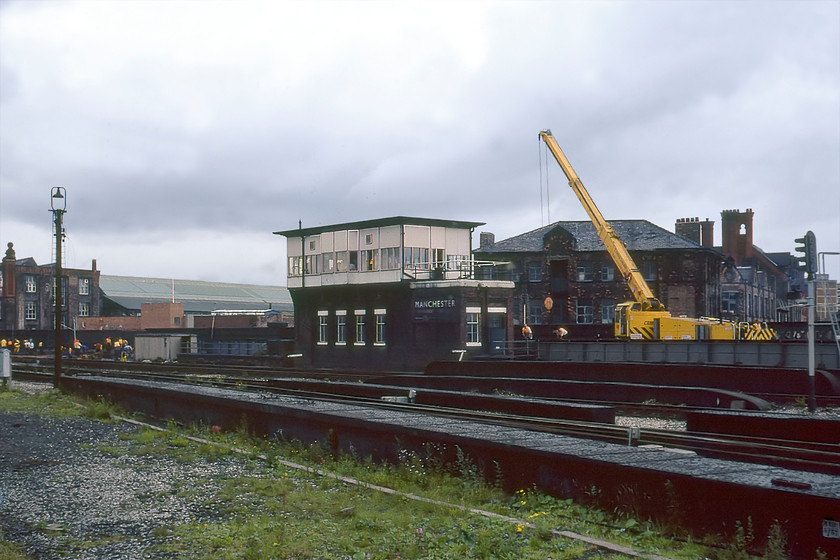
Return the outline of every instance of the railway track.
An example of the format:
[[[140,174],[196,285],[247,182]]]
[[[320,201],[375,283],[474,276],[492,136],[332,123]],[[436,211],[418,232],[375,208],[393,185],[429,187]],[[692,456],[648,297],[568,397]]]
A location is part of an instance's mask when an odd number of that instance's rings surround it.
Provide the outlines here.
[[[67,375],[94,375],[122,377],[160,382],[191,383],[304,398],[357,404],[363,406],[414,412],[450,418],[457,418],[488,424],[499,425],[634,446],[657,446],[682,452],[740,461],[774,465],[791,469],[840,475],[840,445],[802,441],[783,440],[732,434],[688,432],[552,418],[537,417],[412,403],[407,397],[404,402],[387,402],[381,398],[357,396],[319,390],[281,388],[273,384],[272,379],[279,372],[267,368],[194,366],[108,362],[74,360],[66,363],[64,370]],[[322,372],[283,370],[283,377],[362,381],[366,378],[382,379],[381,373],[366,375],[355,372],[326,371]],[[684,414],[687,407],[617,402],[613,404],[620,410],[642,415],[660,417]],[[29,360],[16,363],[15,377],[51,382],[52,363],[48,360]],[[393,387],[407,393],[404,387]]]

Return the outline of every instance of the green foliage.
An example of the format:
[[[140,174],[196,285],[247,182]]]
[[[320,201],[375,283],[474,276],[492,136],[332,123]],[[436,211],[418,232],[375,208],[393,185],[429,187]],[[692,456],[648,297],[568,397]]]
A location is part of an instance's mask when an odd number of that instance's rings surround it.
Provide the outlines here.
[[[26,560],[27,557],[24,553],[21,547],[14,543],[6,541],[4,536],[0,531],[0,560]]]
[[[113,407],[103,399],[95,401],[89,401],[84,405],[83,416],[89,418],[99,420],[108,420],[112,418],[112,413]]]
[[[0,410],[11,412],[24,412],[59,417],[79,416],[80,411],[75,402],[56,390],[50,389],[36,394],[32,394],[16,390],[12,390],[0,393]]]
[[[763,558],[770,560],[788,560],[787,547],[787,539],[780,524],[777,520],[769,529],[767,544]]]
[[[719,560],[748,560],[753,557],[749,554],[749,550],[753,545],[755,538],[752,525],[752,519],[748,517],[746,528],[740,521],[736,522],[736,529],[732,540],[728,548],[720,552],[718,556]]]
[[[172,481],[166,489],[135,496],[144,506],[155,500],[178,498],[198,513],[190,523],[166,523],[152,530],[150,557],[236,559],[241,558],[388,558],[419,559],[480,558],[521,559],[610,557],[590,545],[557,535],[558,528],[677,558],[711,557],[710,551],[698,545],[680,546],[634,515],[632,510],[616,513],[549,496],[532,487],[508,496],[501,489],[503,474],[496,463],[488,474],[463,450],[457,447],[450,452],[440,444],[426,444],[420,452],[399,447],[398,463],[375,463],[372,458],[340,453],[327,435],[321,443],[283,442],[281,437],[254,437],[244,422],[232,433],[213,426],[182,426],[170,421],[169,432],[143,428],[120,436],[118,442],[102,448],[110,454],[148,455],[183,462],[225,460],[236,466],[228,477],[192,475]],[[371,489],[364,484],[377,484],[437,501],[489,511],[520,520],[519,523],[472,514],[456,508]],[[282,459],[363,481],[359,486],[287,466]],[[51,409],[63,410],[65,397],[23,397]],[[601,490],[593,486],[586,491],[593,502],[602,496]],[[85,544],[78,539],[71,548],[80,549]],[[214,443],[195,441],[185,436],[195,436]],[[245,455],[229,451],[231,447],[244,450]],[[0,408],[9,400],[0,396]],[[486,474],[497,483],[486,482]]]

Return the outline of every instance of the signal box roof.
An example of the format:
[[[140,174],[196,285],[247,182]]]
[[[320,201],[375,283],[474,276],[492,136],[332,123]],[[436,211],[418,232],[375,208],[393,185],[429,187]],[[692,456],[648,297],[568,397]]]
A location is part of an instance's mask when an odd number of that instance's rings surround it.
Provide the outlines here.
[[[364,229],[397,225],[414,225],[469,229],[484,225],[484,222],[477,222],[424,218],[400,216],[389,217],[321,226],[302,228],[273,232],[275,234],[290,237],[302,237],[332,231]]]

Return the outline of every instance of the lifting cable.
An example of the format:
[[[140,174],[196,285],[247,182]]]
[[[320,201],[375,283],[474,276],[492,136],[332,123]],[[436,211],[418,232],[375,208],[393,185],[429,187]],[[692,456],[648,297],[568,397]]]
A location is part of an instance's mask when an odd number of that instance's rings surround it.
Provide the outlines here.
[[[551,223],[550,212],[549,173],[548,156],[547,148],[539,136],[537,140],[538,144],[539,176],[540,199],[541,221],[541,225],[546,225]],[[545,205],[543,201],[543,168],[545,168]],[[543,218],[547,216],[547,222],[543,222]]]

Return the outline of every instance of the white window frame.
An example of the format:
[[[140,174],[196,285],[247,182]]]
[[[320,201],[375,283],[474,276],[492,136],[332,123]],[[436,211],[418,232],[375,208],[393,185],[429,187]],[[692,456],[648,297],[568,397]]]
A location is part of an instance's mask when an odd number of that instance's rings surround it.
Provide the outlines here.
[[[601,269],[601,281],[606,282],[611,282],[615,280],[615,268],[614,264],[610,263],[603,263]]]
[[[386,346],[386,318],[387,314],[385,309],[374,309],[375,323],[375,333],[374,346]]]
[[[25,275],[25,293],[37,293],[37,280],[36,276],[32,275]]]
[[[90,316],[90,312],[89,303],[87,302],[79,302],[78,315],[80,317],[88,317]]]
[[[355,332],[354,346],[366,346],[365,327],[365,319],[366,311],[363,309],[354,310],[355,322],[354,328]]]
[[[345,346],[347,342],[346,332],[347,312],[346,310],[336,310],[336,346]]]
[[[328,332],[329,322],[328,311],[324,310],[320,310],[317,312],[318,320],[318,339],[316,344],[322,346],[326,346],[328,343]]]
[[[466,325],[467,329],[466,336],[466,347],[477,347],[481,346],[481,331],[480,327],[481,317],[481,307],[466,307]]]
[[[26,301],[24,305],[24,319],[27,321],[38,321],[38,307],[36,301]]]
[[[90,295],[90,278],[80,277],[79,280],[79,295],[85,296]]]
[[[287,277],[297,277],[301,276],[301,271],[302,257],[298,256],[292,256],[294,257],[289,257],[288,261],[289,261],[287,273]]]

